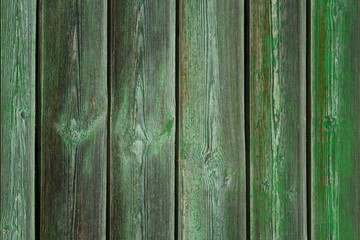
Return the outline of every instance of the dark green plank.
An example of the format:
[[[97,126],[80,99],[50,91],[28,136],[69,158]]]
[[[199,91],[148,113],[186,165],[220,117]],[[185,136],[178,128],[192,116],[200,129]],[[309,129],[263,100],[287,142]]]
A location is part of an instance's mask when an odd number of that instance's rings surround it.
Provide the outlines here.
[[[156,0],[152,1],[136,0],[113,1],[111,3],[111,120],[110,127],[111,140],[110,175],[110,238],[115,240],[120,239],[174,239],[174,202],[175,104],[175,0]]]
[[[250,239],[306,239],[306,146],[305,142],[306,128],[306,12],[305,0],[279,0],[275,1],[259,0],[250,1],[250,221]]]
[[[222,1],[218,0],[206,0],[196,1],[180,0],[180,46],[179,141],[179,186],[178,239],[246,239],[246,186],[245,171],[244,82],[244,2],[237,0]]]
[[[359,42],[360,38],[360,2],[356,0],[323,0],[317,1],[313,0],[311,7],[311,94],[311,138],[312,142],[311,155],[311,194],[312,239],[359,239],[360,233],[360,191],[359,187],[360,171],[360,68],[359,60],[360,56]]]
[[[29,240],[34,239],[34,182],[35,118],[35,54],[36,20],[36,0],[2,0],[1,3],[1,155],[0,159],[1,163],[1,220],[0,224],[1,228],[0,239],[23,239]]]
[[[60,1],[40,0],[40,71],[41,93],[41,203],[40,235],[42,239],[105,239],[106,168],[107,104],[107,0],[66,0]]]

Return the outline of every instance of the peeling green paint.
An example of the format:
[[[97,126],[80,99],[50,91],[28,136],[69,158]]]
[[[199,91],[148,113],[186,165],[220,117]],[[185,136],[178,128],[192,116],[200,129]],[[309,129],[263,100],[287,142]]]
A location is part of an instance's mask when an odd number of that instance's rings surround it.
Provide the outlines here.
[[[20,0],[16,1],[8,0],[1,0],[1,125],[1,163],[1,191],[0,196],[1,214],[0,225],[1,227],[0,238],[4,240],[17,239],[32,240],[35,236],[35,212],[34,195],[35,191],[34,187],[35,161],[35,52],[36,20],[36,1],[32,0]]]
[[[175,0],[148,1],[140,0],[132,0],[118,1],[112,0],[111,5],[112,12],[111,31],[111,76],[110,155],[110,239],[174,239],[175,176],[174,172],[175,150]]]
[[[250,239],[307,239],[306,184],[306,81],[306,1],[300,0],[293,1],[287,0],[255,0],[250,2],[250,24],[249,28],[250,36],[249,42],[250,52],[250,88],[249,92],[250,102],[249,110],[250,118],[250,178],[250,234]]]
[[[360,72],[359,60],[360,52],[358,45],[360,37],[360,2],[355,0],[322,0],[318,1],[312,0],[311,11],[311,125],[311,217],[312,221],[311,228],[312,239],[358,239],[360,235],[360,208],[360,191],[357,186],[359,182],[360,170],[359,156],[360,116],[359,98],[360,94],[360,84],[359,80]]]
[[[179,146],[178,173],[179,177],[178,222],[178,239],[246,239],[246,209],[245,148],[244,101],[244,1],[233,0],[229,1],[200,0],[196,1],[180,0],[179,5],[179,26],[180,30],[179,43],[179,135],[178,142]]]
[[[107,122],[108,100],[107,77],[107,2],[102,0],[69,0],[59,1],[39,0],[39,71],[41,100],[38,109],[40,120],[41,169],[40,206],[40,239],[106,239],[106,187],[107,153]]]

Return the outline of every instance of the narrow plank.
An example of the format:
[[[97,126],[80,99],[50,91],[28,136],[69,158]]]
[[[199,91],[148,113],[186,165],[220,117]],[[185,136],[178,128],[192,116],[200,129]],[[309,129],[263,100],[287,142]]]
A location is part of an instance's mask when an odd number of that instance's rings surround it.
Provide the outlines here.
[[[175,0],[156,0],[152,1],[138,0],[130,0],[118,1],[112,0],[111,5],[111,81],[110,152],[110,239],[174,239],[174,207],[175,119]]]
[[[105,239],[106,179],[106,161],[107,111],[107,0],[68,0],[60,1],[40,0],[40,70],[41,92],[41,162],[40,233],[41,239]]]
[[[300,0],[278,0],[274,1],[260,0],[255,0],[250,2],[250,113],[250,239],[306,239],[306,115],[306,1]]]
[[[35,138],[35,50],[36,28],[36,0],[2,0],[1,3],[1,152],[0,156],[1,180],[1,220],[0,224],[1,228],[0,239],[6,240],[9,239],[34,239],[34,180]]]
[[[246,239],[246,183],[245,150],[244,103],[244,2],[238,0],[220,1],[210,0],[192,1],[180,0],[180,37],[179,130],[179,188],[178,239]]]
[[[312,225],[311,229],[313,239],[358,239],[360,235],[360,191],[359,187],[360,171],[360,76],[360,50],[358,46],[360,38],[360,2],[356,0],[344,0],[340,1],[330,0],[313,1],[311,7],[311,133],[311,181],[311,211]]]

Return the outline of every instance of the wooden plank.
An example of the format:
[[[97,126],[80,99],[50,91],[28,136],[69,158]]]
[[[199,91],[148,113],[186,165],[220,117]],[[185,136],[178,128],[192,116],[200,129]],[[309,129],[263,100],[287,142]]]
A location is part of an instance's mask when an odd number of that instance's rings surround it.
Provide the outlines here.
[[[311,149],[311,212],[312,224],[311,231],[313,239],[358,239],[360,235],[360,191],[359,187],[360,169],[360,74],[360,50],[358,46],[360,38],[360,2],[356,0],[345,0],[341,1],[329,0],[313,1],[311,7],[311,133],[312,144]]]
[[[250,239],[306,239],[306,82],[306,10],[305,1],[301,0],[290,1],[286,0],[269,1],[265,0],[250,1],[250,114]]]
[[[41,239],[105,239],[106,179],[106,161],[107,111],[107,0],[68,0],[60,1],[40,0],[40,65],[41,99],[41,170],[40,234]]]
[[[0,239],[34,239],[34,182],[35,138],[35,49],[36,27],[36,0],[21,0],[17,1],[7,0],[2,0],[1,3],[1,145],[0,163],[1,173],[1,228]]]
[[[193,1],[180,0],[180,39],[179,128],[179,186],[178,239],[246,239],[246,185],[245,152],[244,99],[244,2],[236,0],[222,1],[209,0]]]
[[[175,130],[175,0],[158,0],[154,1],[134,0],[115,1],[111,2],[111,108],[110,125],[111,143],[110,158],[110,238],[115,240],[120,239],[174,239],[174,196]]]

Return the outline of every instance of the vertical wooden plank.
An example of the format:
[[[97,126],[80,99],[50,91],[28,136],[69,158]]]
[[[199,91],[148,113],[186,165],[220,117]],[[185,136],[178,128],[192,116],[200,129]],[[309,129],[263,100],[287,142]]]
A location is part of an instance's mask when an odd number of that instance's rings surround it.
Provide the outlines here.
[[[244,101],[244,2],[237,0],[222,1],[210,0],[192,1],[180,0],[180,46],[179,141],[179,188],[178,239],[246,239],[246,185],[245,152]]]
[[[305,1],[301,0],[292,1],[288,0],[255,0],[250,2],[250,182],[250,239],[306,239],[306,118],[306,10]]]
[[[0,239],[34,239],[34,174],[35,142],[35,49],[36,27],[36,0],[2,0],[1,3],[1,155],[0,159],[1,165],[1,230]]]
[[[360,171],[360,76],[360,51],[358,45],[360,38],[360,2],[356,0],[325,0],[313,1],[311,7],[311,105],[311,137],[312,141],[311,150],[311,177],[312,181],[311,194],[312,239],[358,239],[360,235],[360,191],[359,187]]]
[[[120,239],[174,239],[174,202],[175,104],[175,0],[161,0],[148,1],[140,0],[131,0],[117,1],[113,0],[111,4],[111,108],[110,127],[111,141],[110,172],[110,238],[115,240]]]
[[[40,0],[40,65],[41,101],[41,204],[40,234],[42,239],[105,239],[106,168],[107,104],[107,0],[66,0],[62,1]]]

